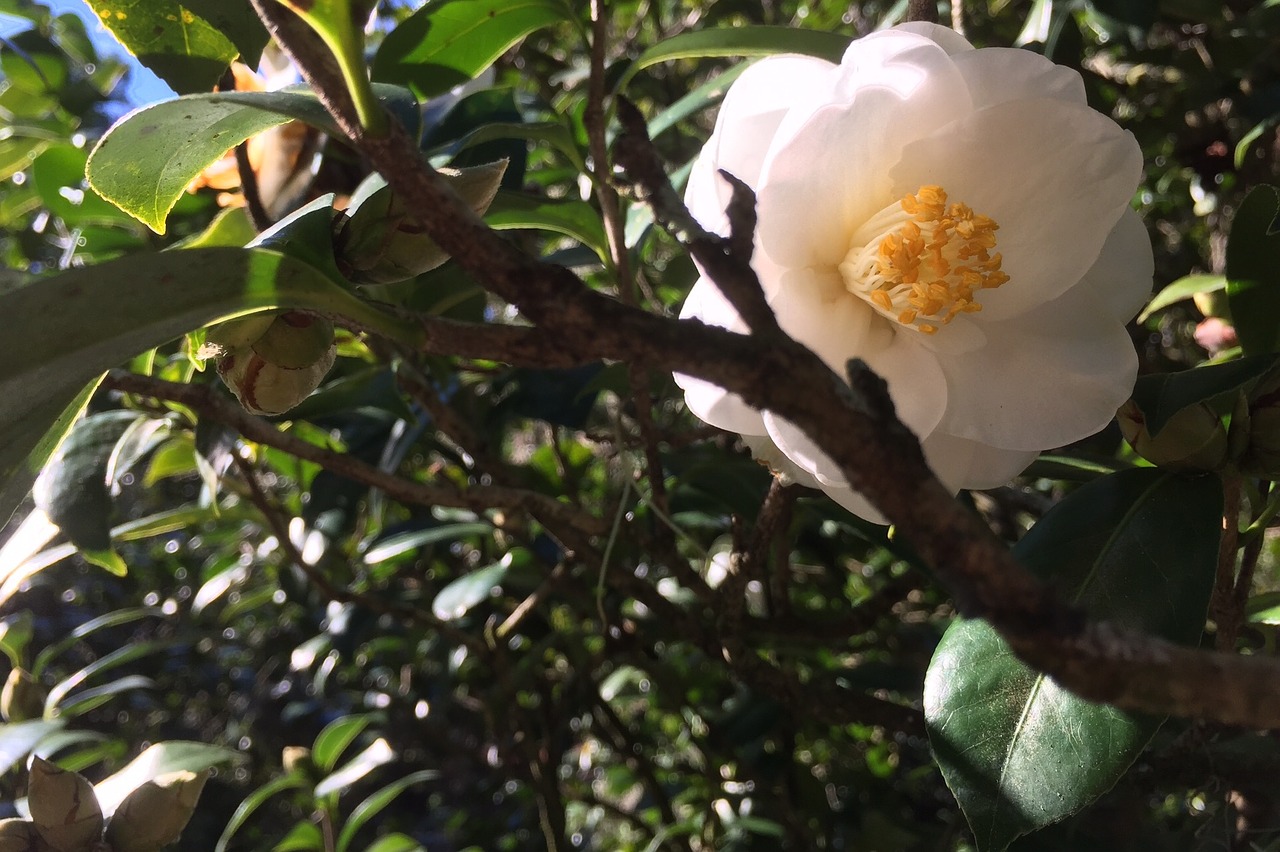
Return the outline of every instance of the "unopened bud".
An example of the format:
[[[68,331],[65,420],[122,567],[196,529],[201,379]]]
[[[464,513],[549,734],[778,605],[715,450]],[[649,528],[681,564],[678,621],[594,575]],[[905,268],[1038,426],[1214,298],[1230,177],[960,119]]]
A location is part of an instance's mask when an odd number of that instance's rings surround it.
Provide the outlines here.
[[[353,283],[369,285],[393,283],[410,279],[443,265],[450,257],[427,234],[423,224],[379,175],[368,178],[353,197],[335,241],[335,248],[340,269]],[[490,164],[460,169],[441,169],[440,173],[458,195],[479,215],[487,211],[497,193],[507,166],[506,159]]]
[[[333,325],[329,320],[303,313],[291,311],[277,315],[264,331],[248,345],[229,350],[219,358],[217,370],[224,382],[250,413],[271,415],[284,413],[307,397],[320,384],[336,359]]]
[[[139,786],[125,798],[113,815],[106,832],[106,839],[113,852],[155,852],[178,839],[192,816],[209,773],[181,771],[160,776]]]
[[[298,746],[288,746],[283,749],[282,756],[282,764],[285,771],[289,773],[299,769],[309,769],[312,765],[310,748]]]
[[[34,681],[28,672],[21,668],[13,668],[0,691],[0,713],[7,722],[18,722],[42,718],[47,691],[41,685]]]
[[[16,818],[0,820],[0,852],[37,852],[48,847],[42,844],[33,822]]]
[[[1218,470],[1226,460],[1228,448],[1226,431],[1219,416],[1203,402],[1189,406],[1175,413],[1154,437],[1149,433],[1144,414],[1136,403],[1130,400],[1118,410],[1117,419],[1123,435],[1137,453],[1155,465],[1175,470]]]
[[[104,822],[102,812],[90,782],[78,773],[63,769],[34,755],[30,772],[28,803],[33,823],[40,838],[57,852],[87,852],[101,838]]]
[[[1280,390],[1268,386],[1250,403],[1248,423],[1248,443],[1240,467],[1247,472],[1272,478],[1280,476]]]

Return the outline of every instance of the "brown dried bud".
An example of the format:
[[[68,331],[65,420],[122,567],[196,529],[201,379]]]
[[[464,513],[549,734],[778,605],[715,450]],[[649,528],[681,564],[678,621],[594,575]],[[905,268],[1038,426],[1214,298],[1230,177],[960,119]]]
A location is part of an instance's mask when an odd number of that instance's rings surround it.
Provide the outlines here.
[[[7,722],[18,722],[42,718],[47,692],[43,686],[36,682],[26,670],[21,668],[13,668],[0,691],[0,713]]]
[[[209,776],[209,771],[198,773],[180,771],[162,775],[139,786],[125,798],[113,815],[106,832],[106,839],[113,852],[157,852],[164,846],[177,840],[193,814],[203,788]]]
[[[1137,404],[1130,400],[1118,410],[1117,419],[1125,438],[1139,455],[1158,466],[1176,470],[1219,470],[1225,462],[1228,452],[1227,433],[1218,414],[1202,403],[1186,407],[1173,415],[1154,437],[1148,432],[1145,416]]]
[[[14,818],[0,820],[0,852],[40,852],[49,848],[41,840],[33,822],[26,820]]]
[[[41,839],[57,852],[88,852],[101,837],[104,823],[102,812],[90,782],[77,773],[63,769],[35,755],[31,765],[29,785],[29,806],[33,823]]]
[[[336,359],[333,325],[328,320],[308,314],[292,311],[279,314],[251,344],[227,350],[218,361],[217,372],[245,408],[252,413],[272,415],[284,413],[307,397],[320,384]]]

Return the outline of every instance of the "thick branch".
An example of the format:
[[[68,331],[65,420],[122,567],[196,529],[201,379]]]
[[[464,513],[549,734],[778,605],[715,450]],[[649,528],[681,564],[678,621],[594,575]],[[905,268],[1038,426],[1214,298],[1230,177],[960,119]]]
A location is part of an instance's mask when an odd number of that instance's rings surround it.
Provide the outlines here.
[[[546,265],[520,252],[487,227],[421,159],[411,138],[398,126],[386,138],[368,138],[341,112],[334,115],[350,132],[352,140],[412,208],[419,211],[433,239],[490,291],[514,304],[535,324],[555,333],[559,351],[645,364],[690,374],[739,394],[750,406],[784,415],[822,448],[852,484],[890,519],[953,593],[963,613],[988,619],[1022,658],[1085,697],[1147,712],[1179,714],[1257,727],[1280,727],[1280,667],[1274,661],[1190,650],[1111,625],[1086,623],[1081,613],[1063,604],[1014,561],[1007,549],[931,475],[916,438],[896,419],[884,383],[864,368],[855,368],[848,385],[807,348],[784,336],[754,339],[691,321],[675,321],[645,313],[590,290],[567,269]],[[279,29],[276,33],[305,71],[317,60],[317,45]],[[722,289],[753,286],[748,262],[717,276]]]

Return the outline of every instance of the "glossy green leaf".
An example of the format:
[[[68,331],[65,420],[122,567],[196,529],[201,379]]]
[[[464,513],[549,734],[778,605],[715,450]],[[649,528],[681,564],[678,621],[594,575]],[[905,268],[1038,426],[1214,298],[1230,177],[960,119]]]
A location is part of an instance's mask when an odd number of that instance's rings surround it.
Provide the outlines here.
[[[379,48],[373,63],[373,78],[378,81],[405,85],[425,101],[475,77],[518,41],[532,32],[573,18],[567,5],[561,0],[435,0],[423,7],[389,33]]]
[[[492,534],[493,528],[492,524],[481,522],[465,522],[402,532],[387,536],[374,542],[363,555],[363,563],[372,565],[427,545],[448,541],[453,541],[470,536]]]
[[[275,778],[250,793],[239,805],[228,821],[214,848],[214,852],[225,852],[230,842],[256,810],[272,797],[280,793],[309,786],[307,781],[299,772]]]
[[[63,701],[59,709],[59,716],[72,718],[82,715],[101,706],[120,694],[139,689],[154,689],[157,685],[153,679],[140,675],[128,675],[99,686],[81,691]]]
[[[497,140],[518,139],[547,144],[564,155],[574,167],[582,171],[586,168],[582,155],[571,131],[566,125],[556,122],[521,123],[515,122],[493,122],[479,126],[461,138],[438,147],[429,152],[433,155],[444,154],[454,155],[469,148]]]
[[[342,792],[377,768],[393,760],[396,755],[387,741],[380,737],[373,742],[348,762],[318,783],[315,789],[315,796],[322,797]]]
[[[62,702],[72,691],[88,680],[101,672],[111,670],[119,666],[127,664],[145,656],[167,650],[171,647],[171,643],[159,641],[148,641],[128,644],[97,659],[60,681],[51,688],[45,703],[45,713],[49,716],[59,715]]]
[[[432,610],[436,617],[446,621],[459,618],[475,605],[488,598],[491,594],[503,581],[511,565],[511,557],[508,553],[501,561],[467,574],[451,582],[438,593],[432,604]]]
[[[439,773],[432,770],[422,770],[403,777],[375,792],[355,807],[346,821],[337,841],[337,852],[346,852],[359,830],[411,786],[439,777]]]
[[[607,241],[599,214],[586,202],[575,200],[553,200],[514,192],[500,191],[485,216],[485,220],[493,229],[531,229],[548,231],[570,237],[591,248],[601,258],[607,257]]]
[[[32,677],[39,678],[51,662],[87,637],[100,630],[131,623],[147,618],[163,616],[163,611],[157,607],[131,607],[110,612],[87,621],[73,629],[69,634],[41,650],[31,667]]]
[[[211,90],[239,52],[235,44],[212,23],[193,11],[194,4],[182,4],[174,0],[87,0],[88,4],[107,28],[127,50],[178,93],[186,93]]]
[[[320,828],[314,822],[303,821],[295,824],[281,841],[272,847],[272,852],[319,852],[324,849],[324,838]]]
[[[312,761],[323,771],[328,772],[333,770],[342,754],[349,746],[368,726],[372,721],[372,716],[365,714],[340,718],[328,724],[315,739],[312,750]]]
[[[65,720],[55,719],[43,719],[12,723],[0,724],[0,773],[6,773],[25,759],[45,737],[65,727]]]
[[[239,50],[239,60],[251,68],[257,67],[263,50],[270,38],[264,26],[248,0],[182,0],[183,6],[201,17],[225,36]]]
[[[926,676],[925,709],[931,743],[945,779],[965,813],[981,850],[1002,850],[1012,839],[1076,812],[1114,786],[1162,722],[1082,700],[1019,661],[986,621],[956,621],[943,637]],[[1177,641],[1193,644],[1199,640],[1215,572],[1222,507],[1221,482],[1214,476],[1186,478],[1155,469],[1132,469],[1084,485],[1051,510],[1014,549],[1019,561],[1093,616]]]
[[[95,785],[95,793],[104,815],[109,817],[129,793],[142,784],[163,774],[180,771],[198,772],[217,767],[242,762],[247,756],[236,750],[198,742],[180,741],[167,741],[151,745],[119,771]]]
[[[1227,295],[1235,327],[1243,352],[1247,355],[1263,355],[1280,351],[1280,190],[1266,185],[1252,189],[1237,209],[1227,244],[1226,263]]]
[[[89,157],[87,172],[91,186],[102,196],[162,235],[167,215],[193,178],[243,140],[294,118],[336,135],[339,131],[311,91],[286,90],[274,92],[235,92],[192,95],[138,109],[115,124],[98,143]],[[407,90],[392,86],[375,86],[375,92],[392,112],[401,117],[417,115],[416,102]]]
[[[1200,293],[1216,293],[1226,288],[1226,277],[1214,275],[1189,275],[1178,279],[1166,286],[1154,297],[1137,318],[1137,322],[1142,323],[1159,311],[1179,302],[1187,300]]]
[[[781,26],[752,25],[737,27],[722,27],[688,31],[664,40],[644,51],[623,74],[616,86],[620,91],[642,70],[657,64],[681,59],[746,56],[751,57],[787,53],[802,54],[838,63],[849,45],[850,38],[836,33]]]
[[[246,313],[271,308],[297,308],[342,315],[411,341],[419,331],[386,315],[329,282],[312,267],[272,251],[257,249],[212,248],[142,255],[69,271],[43,280],[38,285],[0,293],[0,316],[41,318],[41,322],[15,324],[7,332],[8,355],[0,363],[0,398],[23,400],[24,405],[0,407],[0,433],[7,437],[0,445],[0,516],[7,518],[27,492],[56,441],[49,429],[75,407],[80,393],[105,370],[193,329]],[[198,282],[191,279],[192,268],[203,272]]]
[[[1225,413],[1239,392],[1247,393],[1263,379],[1273,374],[1279,360],[1274,354],[1218,364],[1209,365],[1174,373],[1151,374],[1138,379],[1132,398],[1142,411],[1150,435],[1157,435],[1171,417],[1187,406],[1203,402]]]
[[[425,848],[411,838],[401,833],[393,833],[380,838],[367,848],[364,852],[426,852]]]

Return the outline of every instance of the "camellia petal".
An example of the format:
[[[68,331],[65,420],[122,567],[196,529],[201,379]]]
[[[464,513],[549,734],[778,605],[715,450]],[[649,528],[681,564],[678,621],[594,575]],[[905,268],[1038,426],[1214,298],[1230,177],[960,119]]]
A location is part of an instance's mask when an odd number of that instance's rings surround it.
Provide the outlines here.
[[[857,56],[859,72],[843,66],[836,97],[849,97],[848,101],[818,105],[810,112],[805,94],[780,124],[757,188],[760,248],[783,267],[836,266],[849,250],[848,236],[895,196],[890,171],[905,143],[925,137],[966,114],[969,106],[968,89],[949,56],[936,45],[920,37],[900,34],[898,39],[882,39],[877,43],[887,52],[890,47],[898,48],[884,65],[868,65],[867,51],[847,53],[846,61]]]
[[[1008,101],[1029,98],[1052,98],[1082,105],[1086,105],[1086,94],[1082,78],[1075,71],[1055,64],[1042,55],[1018,48],[987,48],[980,52],[976,50],[954,56],[953,60],[968,85],[975,109],[980,109]]]
[[[1105,425],[1132,389],[1137,360],[1124,325],[1151,291],[1152,251],[1142,222],[1128,207],[1141,173],[1141,154],[1132,136],[1086,105],[1080,76],[1028,51],[972,48],[961,36],[935,25],[913,23],[877,33],[852,44],[836,69],[787,77],[785,63],[762,62],[752,71],[779,75],[767,84],[757,77],[739,98],[731,91],[713,137],[697,162],[685,197],[704,226],[723,228],[727,189],[710,177],[729,163],[755,183],[758,219],[753,267],[784,331],[808,346],[842,379],[851,358],[860,358],[885,379],[899,418],[920,437],[924,454],[942,483],[952,489],[996,487],[1021,471],[1040,451],[1082,439]],[[830,457],[794,424],[773,412],[758,413],[716,386],[677,376],[692,411],[715,425],[739,431],[754,455],[788,480],[818,486],[851,512],[878,523],[883,520]],[[704,277],[691,293],[683,314],[742,332],[742,320]]]
[[[948,194],[998,223],[997,247],[1010,284],[982,295],[983,320],[1009,318],[1058,295],[1075,284],[1094,263],[1108,235],[1128,205],[1141,174],[1141,155],[1135,139],[1106,117],[1084,106],[1047,99],[1008,101],[975,112],[929,138],[906,145],[893,174],[895,185],[903,194],[928,183],[944,186]]]
[[[758,186],[765,155],[781,121],[794,103],[796,87],[813,88],[835,73],[836,66],[820,59],[801,56],[782,55],[764,59],[747,69],[730,89],[722,104],[715,129],[707,145],[713,156],[700,157],[691,171],[686,192],[690,211],[705,228],[727,236],[728,224],[724,211],[730,199],[731,187],[717,172],[723,169],[753,188]]]

